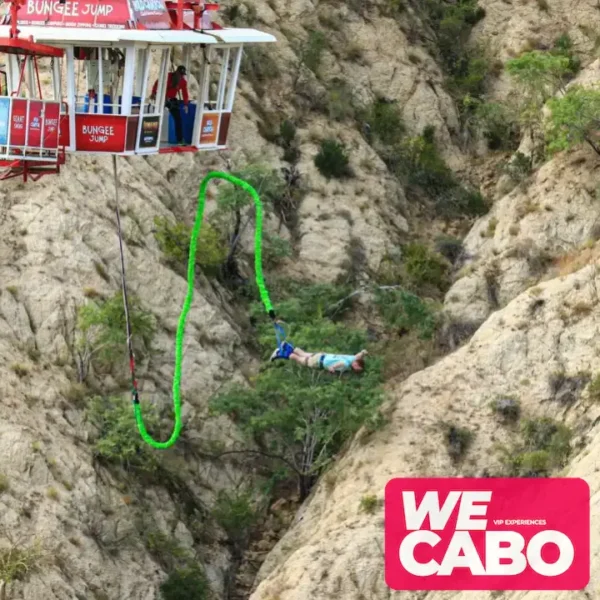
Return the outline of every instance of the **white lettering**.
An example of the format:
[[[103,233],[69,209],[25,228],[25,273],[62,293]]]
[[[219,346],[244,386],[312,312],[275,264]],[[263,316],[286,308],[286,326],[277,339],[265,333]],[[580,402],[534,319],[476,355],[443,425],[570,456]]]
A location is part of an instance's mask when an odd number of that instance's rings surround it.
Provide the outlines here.
[[[523,554],[524,544],[524,538],[519,534],[512,531],[488,531],[486,534],[486,574],[491,575],[518,575],[524,571],[526,567],[526,560]],[[510,560],[510,563],[500,561],[503,560]],[[509,546],[501,546],[502,542]]]
[[[527,559],[531,567],[538,573],[542,575],[551,577],[561,575],[569,569],[574,559],[574,548],[572,542],[566,535],[561,532],[553,530],[546,530],[536,534],[530,541],[527,550]],[[554,563],[546,563],[541,556],[542,548],[547,544],[555,544],[559,550],[559,559]]]
[[[101,135],[109,137],[114,135],[114,126],[94,125],[83,125],[82,133],[88,135]]]
[[[28,15],[32,15],[45,16],[57,14],[70,17],[76,17],[80,16],[79,5],[78,1],[74,2],[68,1],[62,5],[58,0],[27,0],[26,9]],[[84,8],[89,7],[87,3]]]
[[[427,491],[419,507],[416,507],[416,496],[414,492],[406,491],[402,492],[406,525],[407,530],[420,530],[426,517],[429,516],[431,530],[443,530],[462,493],[454,491],[449,493],[444,505],[440,510],[439,495],[437,491]]]
[[[450,576],[455,568],[468,568],[473,575],[485,575],[486,571],[481,561],[468,531],[457,531],[453,536],[446,552],[440,568],[437,574],[443,576]]]
[[[416,546],[422,543],[427,544],[433,547],[442,539],[438,535],[431,531],[414,531],[409,534],[402,540],[399,550],[399,556],[400,562],[407,571],[414,575],[424,577],[435,575],[440,567],[440,566],[434,559],[427,563],[420,563],[415,560],[414,554],[414,550]]]
[[[512,576],[522,573],[528,564],[539,575],[553,577],[563,574],[571,567],[574,559],[574,546],[566,535],[559,531],[549,530],[539,532],[531,538],[526,550],[526,558],[523,554],[525,543],[523,536],[516,532],[508,531],[486,531],[485,536],[485,557],[486,563],[484,568],[469,531],[455,531],[440,566],[434,559],[426,563],[418,563],[414,556],[415,547],[422,542],[434,548],[442,539],[432,531],[423,530],[412,532],[405,537],[400,545],[399,552],[400,561],[404,569],[413,575],[423,577],[434,575],[450,576],[455,568],[468,568],[472,575]],[[559,548],[559,557],[555,563],[546,563],[541,556],[543,546],[552,543]],[[500,547],[501,543],[508,543],[509,547]],[[510,563],[500,561],[508,559]]]
[[[487,504],[478,505],[474,505],[474,502],[479,502],[490,503],[492,494],[491,491],[465,491],[462,494],[456,528],[458,530],[485,530],[487,526],[487,519],[471,519],[475,515],[485,516],[487,512]]]

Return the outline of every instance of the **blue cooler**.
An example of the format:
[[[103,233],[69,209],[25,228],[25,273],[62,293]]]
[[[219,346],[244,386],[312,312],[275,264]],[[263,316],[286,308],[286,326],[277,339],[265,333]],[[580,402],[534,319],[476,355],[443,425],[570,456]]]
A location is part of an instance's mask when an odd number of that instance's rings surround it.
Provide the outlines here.
[[[196,104],[189,102],[187,114],[182,103],[180,109],[182,120],[184,139],[187,144],[191,144],[192,142],[194,123],[196,112]],[[177,140],[174,120],[171,114],[169,112],[169,129],[168,144],[177,144]]]
[[[138,108],[141,108],[141,97],[136,96],[132,96],[132,109],[136,104]],[[119,96],[118,100],[119,108],[119,114],[121,114],[122,98],[122,96]]]
[[[110,95],[104,93],[104,99],[103,114],[112,114],[112,106],[110,106],[112,100]],[[84,98],[84,112],[88,113],[89,107],[89,94],[86,94]],[[98,112],[98,101],[96,96],[93,100],[93,112],[96,113]]]

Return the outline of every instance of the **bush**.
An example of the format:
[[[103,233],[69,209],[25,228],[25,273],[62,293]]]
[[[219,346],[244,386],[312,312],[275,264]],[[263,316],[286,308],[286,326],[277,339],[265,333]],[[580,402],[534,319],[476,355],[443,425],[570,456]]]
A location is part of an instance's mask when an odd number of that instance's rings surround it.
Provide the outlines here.
[[[177,569],[169,574],[168,578],[160,585],[160,590],[163,600],[208,600],[210,597],[210,587],[206,576],[202,568],[198,565],[186,567]]]
[[[389,166],[403,178],[409,186],[420,188],[434,200],[436,210],[440,216],[451,218],[462,216],[481,216],[487,212],[487,207],[485,201],[480,193],[463,187],[457,180],[438,152],[435,142],[433,128],[427,126],[421,135],[403,140],[395,152],[393,160]]]
[[[588,395],[591,400],[595,402],[600,401],[600,375],[597,375],[591,382],[588,387]]]
[[[447,288],[449,282],[447,277],[448,271],[448,265],[440,258],[431,252],[424,244],[413,243],[408,245],[404,248],[405,266],[408,278],[411,283],[417,287],[421,287],[428,284],[436,287],[441,290]]]
[[[399,143],[406,131],[406,128],[401,115],[401,112],[396,102],[391,103],[378,98],[373,103],[366,112],[363,119],[369,124],[371,134],[380,141],[383,145],[393,146]]]
[[[435,245],[436,251],[447,259],[451,264],[455,264],[462,255],[464,250],[462,242],[460,239],[448,236],[441,236],[436,239]]]
[[[492,407],[495,413],[499,415],[505,422],[516,422],[520,418],[521,410],[519,401],[508,397],[497,398],[492,404]]]
[[[350,177],[352,174],[349,164],[349,158],[343,145],[337,141],[332,139],[327,139],[321,142],[320,150],[314,159],[314,164],[322,175],[328,179],[333,178],[343,178]]]
[[[108,300],[92,301],[80,307],[78,311],[77,324],[78,337],[76,344],[76,351],[79,355],[79,361],[86,364],[82,372],[87,373],[87,367],[91,364],[96,364],[100,367],[109,367],[120,361],[125,359],[127,351],[127,334],[125,312],[121,293],[117,293]],[[133,340],[134,352],[138,358],[145,358],[152,350],[152,343],[155,333],[155,320],[152,314],[143,309],[139,300],[136,296],[129,296],[129,314],[131,326],[134,333]]]
[[[187,268],[191,234],[192,229],[180,222],[172,222],[163,217],[154,217],[155,229],[154,234],[160,249],[171,266]],[[203,267],[214,267],[222,264],[227,254],[225,245],[218,233],[209,223],[205,222],[202,225],[197,245],[196,263]]]
[[[535,476],[549,476],[553,470],[564,467],[571,453],[570,443],[572,434],[568,427],[549,418],[529,419],[521,423],[521,441],[509,449],[503,448],[503,460],[508,470],[510,476],[530,477]]]
[[[366,495],[361,498],[360,505],[360,510],[368,514],[373,514],[379,505],[379,501],[375,495]]]
[[[354,98],[352,89],[345,80],[339,78],[335,78],[329,82],[327,93],[327,110],[329,118],[334,121],[342,122],[354,118],[355,114]]]
[[[429,305],[416,295],[401,289],[388,290],[380,290],[376,292],[375,300],[381,314],[388,326],[396,328],[404,332],[416,331],[421,339],[431,339],[436,329],[438,322],[436,313]]]
[[[276,235],[270,234],[265,234],[263,238],[263,263],[266,268],[271,268],[277,266],[283,260],[292,256],[292,246],[290,242]]]
[[[252,502],[252,494],[246,490],[232,492],[224,491],[219,492],[214,506],[212,512],[212,516],[216,521],[225,531],[232,542],[239,545],[246,541],[250,530],[256,523],[258,518],[258,513]]]
[[[322,59],[323,53],[327,46],[327,38],[321,31],[314,30],[309,33],[308,38],[301,50],[301,63],[317,75],[318,75]]]
[[[446,435],[445,435],[448,453],[453,462],[458,462],[464,458],[474,439],[474,433],[465,428],[453,425],[447,425],[446,428]]]
[[[524,181],[531,173],[533,169],[532,158],[518,151],[510,160],[502,166],[502,170],[509,176],[511,180],[517,183]]]
[[[490,150],[513,150],[518,147],[520,139],[520,133],[518,123],[515,119],[514,114],[514,110],[505,105],[498,103],[478,102],[474,104],[475,121],[482,132]],[[469,104],[470,96],[466,98],[464,103]]]
[[[42,550],[39,544],[34,544],[33,546],[27,547],[20,547],[13,545],[9,548],[0,550],[0,580],[9,584],[14,581],[23,580],[28,575],[36,570],[40,565],[43,557]]]
[[[108,463],[116,464],[128,470],[136,470],[146,472],[153,472],[159,467],[156,459],[140,436],[137,427],[131,402],[120,397],[95,397],[91,399],[85,412],[87,420],[97,429],[97,436],[92,446],[95,456]],[[142,410],[146,427],[151,430],[158,428],[158,418],[152,406],[142,405]]]

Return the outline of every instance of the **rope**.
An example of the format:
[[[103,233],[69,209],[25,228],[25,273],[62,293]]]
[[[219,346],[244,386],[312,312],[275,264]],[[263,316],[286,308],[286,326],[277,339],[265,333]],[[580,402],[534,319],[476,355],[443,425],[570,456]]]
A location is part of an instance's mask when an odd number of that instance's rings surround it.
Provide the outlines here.
[[[197,244],[203,220],[208,184],[214,179],[223,179],[241,188],[251,195],[256,208],[255,243],[255,277],[261,300],[267,313],[273,321],[280,344],[280,332],[284,331],[276,322],[276,316],[264,280],[262,265],[262,242],[263,208],[258,193],[250,184],[227,173],[213,171],[208,173],[201,183],[199,189],[197,211],[190,241],[187,277],[187,292],[179,319],[176,336],[175,357],[175,368],[172,388],[175,420],[173,432],[167,441],[159,442],[153,439],[146,429],[143,419],[134,371],[133,351],[131,344],[131,335],[127,304],[121,230],[118,219],[122,266],[124,303],[126,307],[126,313],[128,344],[133,391],[133,405],[136,422],[142,439],[154,448],[163,449],[170,447],[176,442],[182,429],[181,414],[181,397],[180,393],[183,347],[186,319],[193,301]],[[115,184],[118,188],[116,169],[116,156],[115,159]]]
[[[125,315],[127,336],[127,345],[128,349],[130,366],[132,389],[132,394],[134,405],[139,405],[139,395],[135,373],[135,360],[132,342],[132,334],[126,282],[126,275],[124,258],[123,239],[120,216],[119,205],[119,184],[117,166],[117,156],[113,154],[113,164],[115,191],[115,199],[117,226],[118,231],[121,268],[121,273],[122,291]]]

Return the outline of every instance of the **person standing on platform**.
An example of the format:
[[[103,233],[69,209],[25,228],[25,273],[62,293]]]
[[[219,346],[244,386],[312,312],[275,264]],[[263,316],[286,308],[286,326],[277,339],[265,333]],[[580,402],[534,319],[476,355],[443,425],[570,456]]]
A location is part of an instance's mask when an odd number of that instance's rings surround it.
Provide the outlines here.
[[[177,95],[181,92],[183,99],[184,109],[187,114],[189,99],[186,77],[187,72],[185,66],[181,65],[174,71],[168,74],[165,106],[169,111],[174,120],[177,142],[181,146],[185,145],[183,130],[183,125],[181,113],[180,102]],[[158,85],[158,79],[154,84],[150,98],[151,100],[155,101]]]

